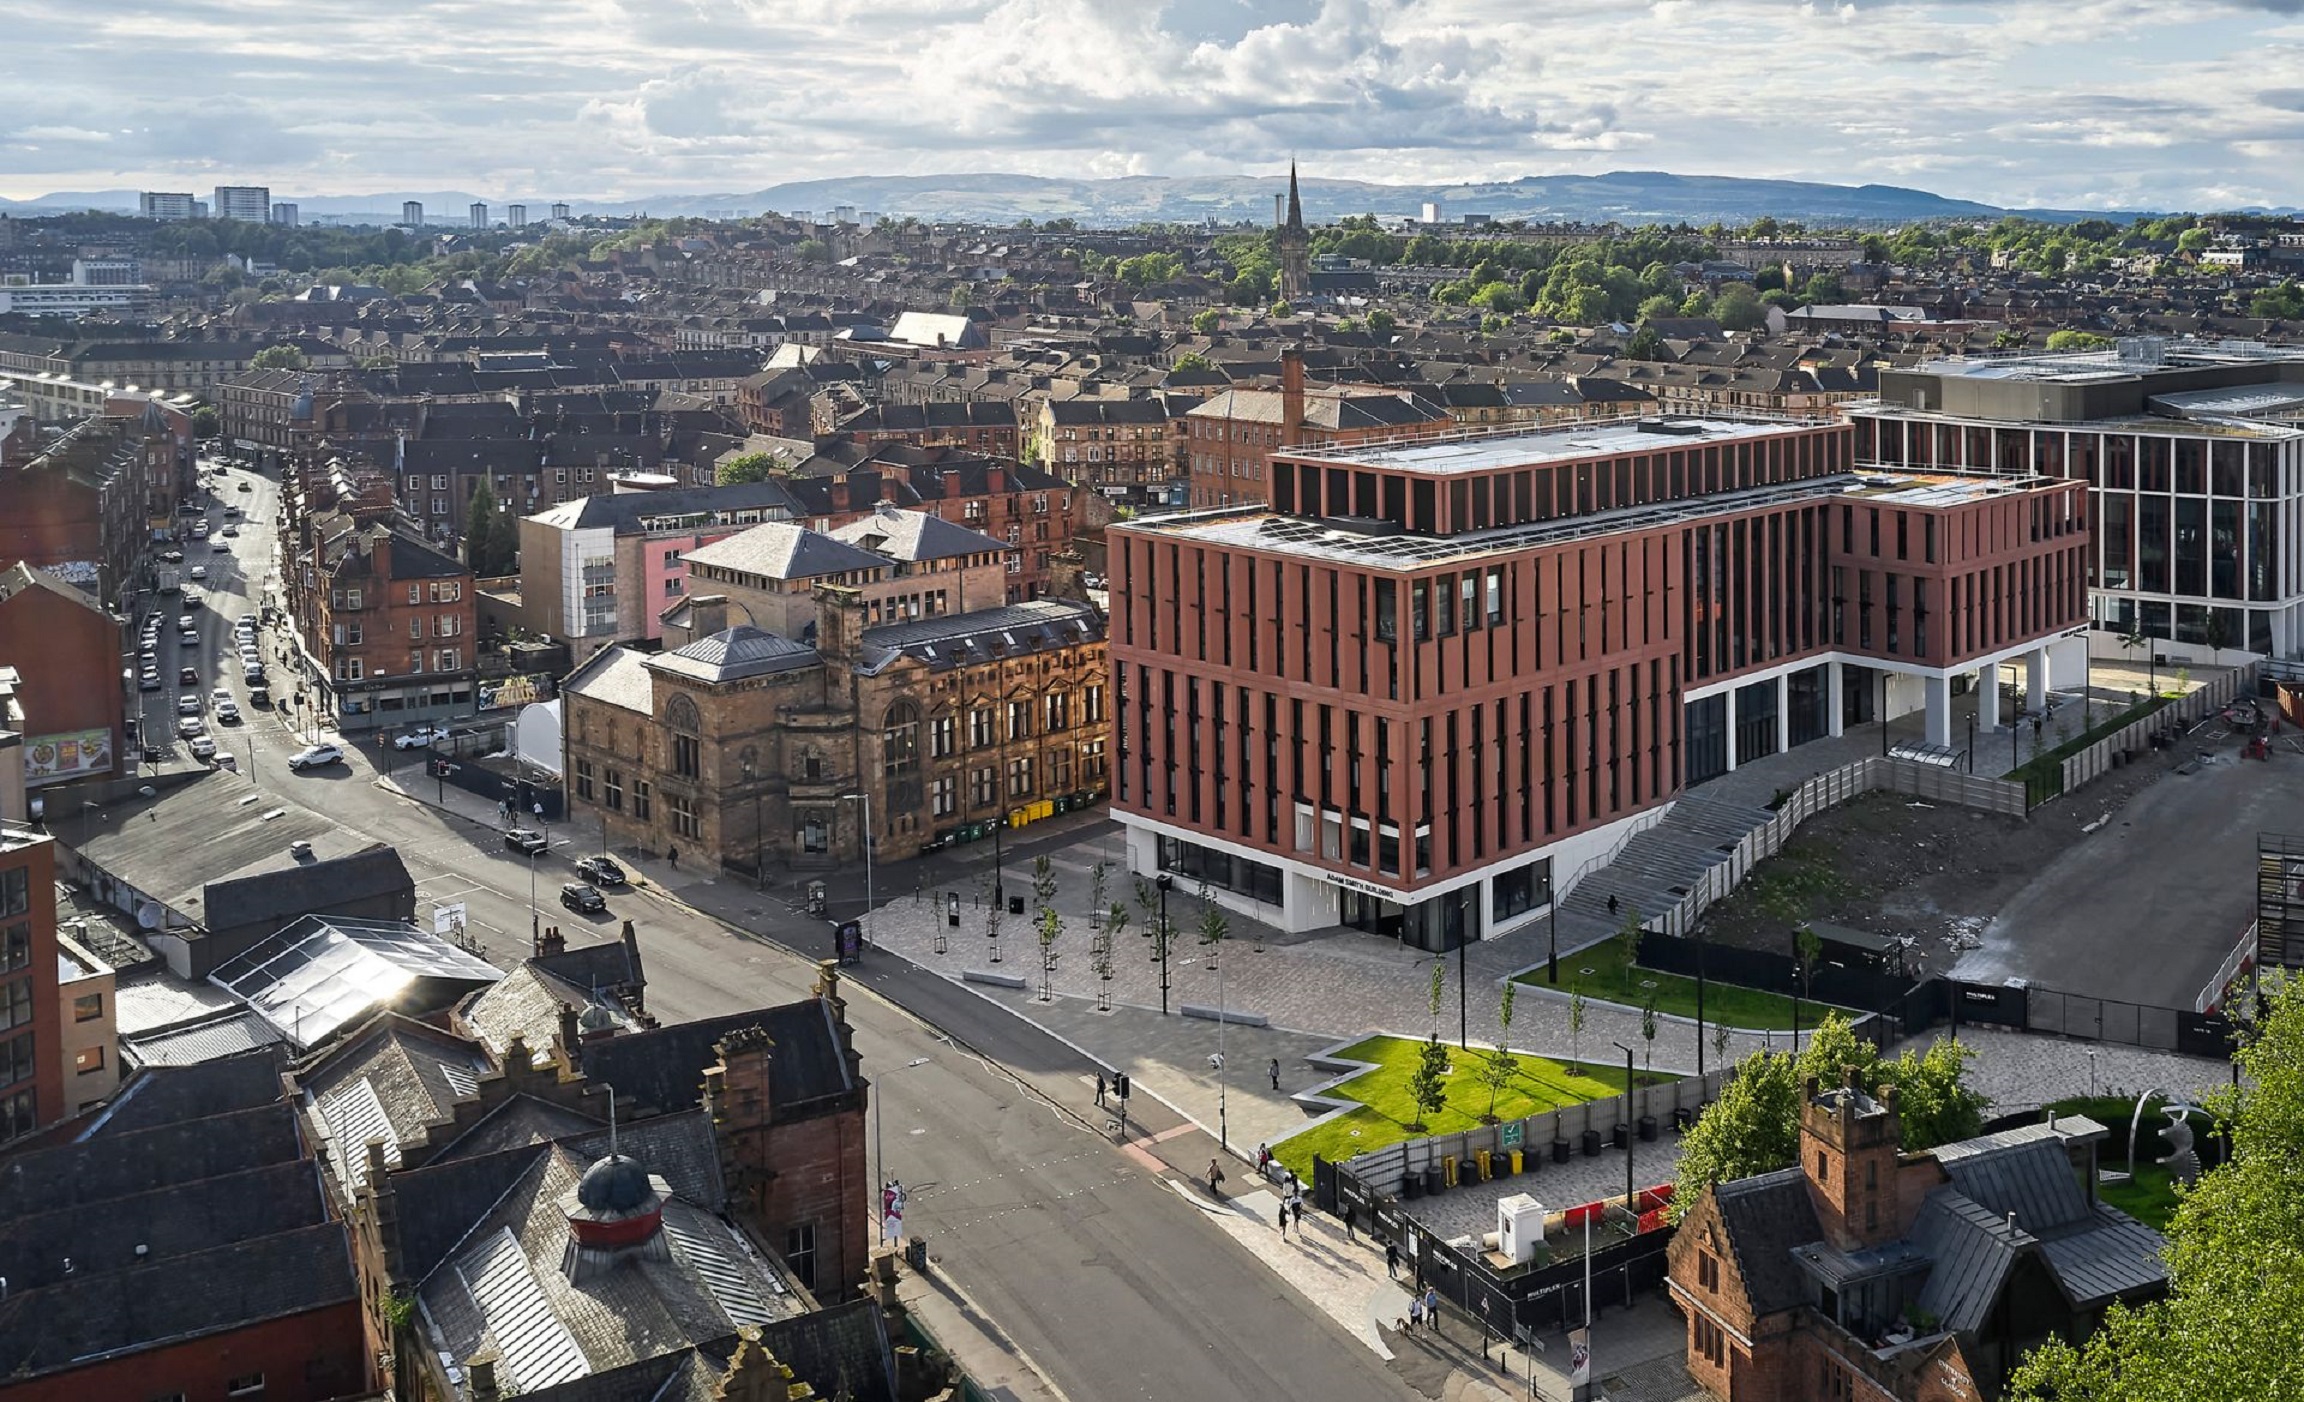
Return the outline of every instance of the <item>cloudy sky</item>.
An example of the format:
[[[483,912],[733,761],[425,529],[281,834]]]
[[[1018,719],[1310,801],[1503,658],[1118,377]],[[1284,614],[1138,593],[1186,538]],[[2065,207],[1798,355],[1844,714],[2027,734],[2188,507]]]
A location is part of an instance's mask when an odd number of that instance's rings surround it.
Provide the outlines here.
[[[492,198],[597,198],[755,190],[783,181],[841,175],[1005,171],[1067,175],[1268,173],[1296,153],[1314,174],[1434,182],[1625,168],[1902,184],[1999,204],[2182,209],[2304,202],[2304,0],[1087,0],[102,0],[0,0],[0,196],[127,187],[201,190],[246,179],[284,197],[456,188]]]

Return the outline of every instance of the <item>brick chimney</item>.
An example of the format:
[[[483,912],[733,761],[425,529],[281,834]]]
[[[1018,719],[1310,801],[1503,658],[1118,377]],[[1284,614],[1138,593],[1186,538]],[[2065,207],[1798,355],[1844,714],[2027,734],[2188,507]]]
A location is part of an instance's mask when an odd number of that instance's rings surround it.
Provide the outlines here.
[[[1304,417],[1305,387],[1301,345],[1292,342],[1283,347],[1281,365],[1282,420],[1280,442],[1283,447],[1292,443]]]
[[[471,1395],[475,1402],[497,1402],[501,1395],[497,1374],[498,1360],[492,1352],[484,1352],[467,1360],[467,1373]]]
[[[535,938],[532,956],[539,958],[562,954],[565,950],[565,938],[556,926],[547,927]]]

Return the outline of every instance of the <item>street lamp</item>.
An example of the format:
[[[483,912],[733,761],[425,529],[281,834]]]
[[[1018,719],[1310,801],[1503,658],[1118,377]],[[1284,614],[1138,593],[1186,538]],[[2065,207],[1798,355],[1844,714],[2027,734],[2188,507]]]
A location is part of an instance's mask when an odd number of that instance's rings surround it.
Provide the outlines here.
[[[842,801],[861,801],[864,826],[863,843],[866,871],[867,892],[866,919],[874,908],[873,878],[873,861],[874,835],[872,820],[871,796],[868,791],[855,791],[839,795]],[[865,922],[859,920],[860,931],[865,930]]]
[[[1169,975],[1169,923],[1167,899],[1174,880],[1170,873],[1163,871],[1156,874],[1155,883],[1159,896],[1158,924],[1154,934],[1154,957],[1160,965],[1161,1012],[1164,1017],[1168,1015]]]
[[[1637,1126],[1634,1115],[1634,1053],[1629,1046],[1621,1042],[1611,1043],[1624,1052],[1626,1060],[1626,1088],[1624,1096],[1626,1171],[1626,1209],[1634,1216],[1636,1233],[1638,1212],[1634,1195],[1634,1148],[1637,1137]]]

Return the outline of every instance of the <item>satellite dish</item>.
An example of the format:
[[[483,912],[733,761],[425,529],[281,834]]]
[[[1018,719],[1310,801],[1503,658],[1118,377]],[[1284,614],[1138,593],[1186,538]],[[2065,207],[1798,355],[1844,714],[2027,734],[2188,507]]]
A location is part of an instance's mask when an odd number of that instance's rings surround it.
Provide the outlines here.
[[[159,928],[162,922],[163,910],[156,902],[146,901],[140,905],[137,911],[137,919],[140,928],[151,930]]]

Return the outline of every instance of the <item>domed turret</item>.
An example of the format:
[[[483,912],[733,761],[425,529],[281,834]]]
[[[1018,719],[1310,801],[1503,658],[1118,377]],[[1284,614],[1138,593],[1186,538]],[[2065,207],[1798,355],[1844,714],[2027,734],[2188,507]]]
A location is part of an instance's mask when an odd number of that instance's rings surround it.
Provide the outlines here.
[[[665,1257],[667,1252],[662,1235],[663,1199],[647,1170],[633,1158],[614,1153],[591,1164],[582,1174],[573,1192],[561,1200],[571,1231],[563,1256],[563,1271],[573,1283],[610,1268],[627,1257]]]
[[[657,1205],[656,1196],[647,1171],[634,1159],[618,1154],[596,1161],[581,1177],[576,1191],[580,1206],[599,1217],[627,1216],[640,1208]]]

